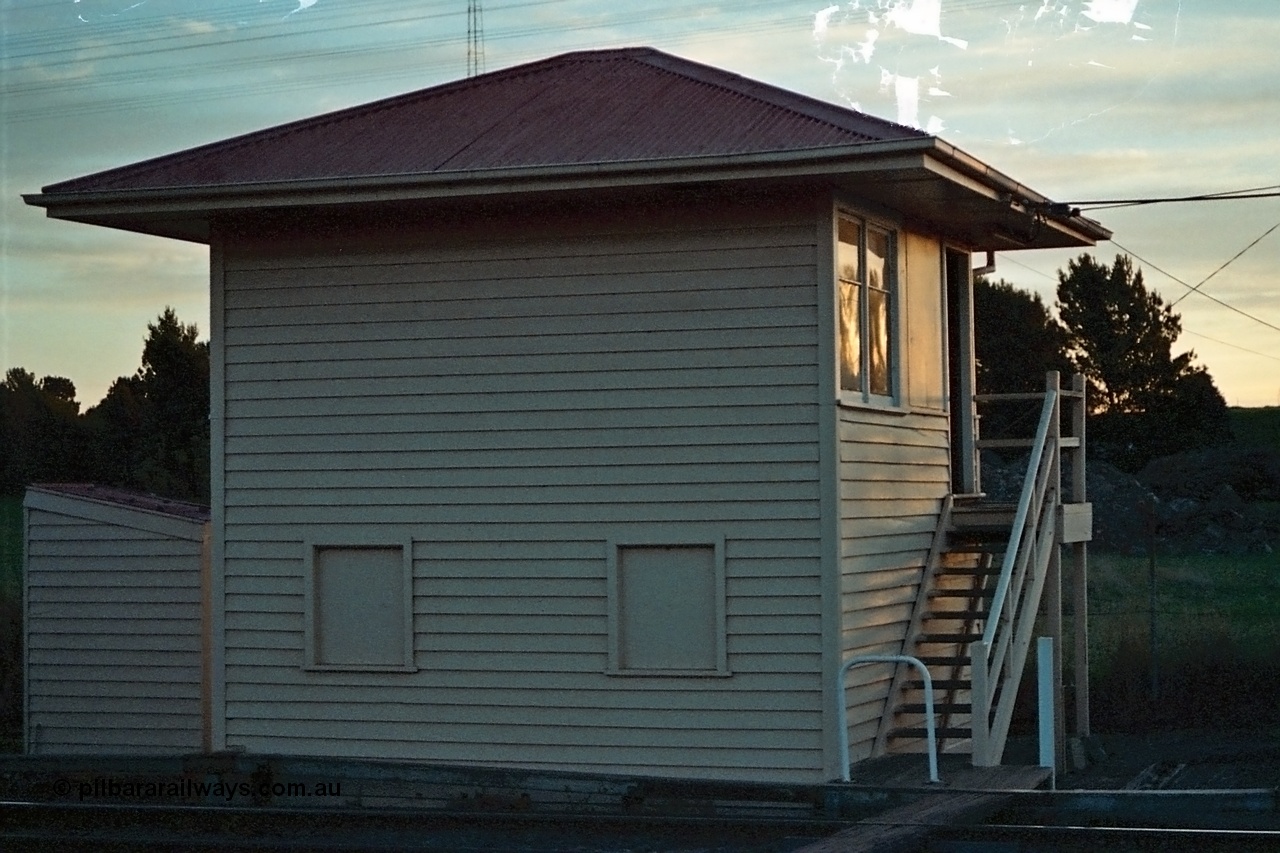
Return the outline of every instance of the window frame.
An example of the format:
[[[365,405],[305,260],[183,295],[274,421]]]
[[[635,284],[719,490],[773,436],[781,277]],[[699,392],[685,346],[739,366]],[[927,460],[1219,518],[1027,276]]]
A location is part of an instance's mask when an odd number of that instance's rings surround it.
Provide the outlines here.
[[[391,537],[348,541],[307,539],[304,543],[304,653],[303,670],[314,672],[368,672],[409,673],[418,671],[415,660],[412,539]],[[318,554],[325,550],[386,550],[399,549],[401,557],[402,601],[398,630],[401,638],[402,652],[401,661],[393,663],[332,663],[319,660],[320,641],[317,577],[319,566]]]
[[[727,651],[727,592],[725,562],[725,537],[680,537],[662,536],[650,538],[629,536],[631,537],[607,540],[607,618],[608,648],[607,675],[626,677],[690,677],[715,678],[732,676]],[[713,592],[715,612],[715,667],[702,669],[658,668],[648,669],[623,667],[621,596],[621,551],[627,548],[713,548],[715,574]]]
[[[902,349],[904,301],[902,291],[904,279],[901,228],[884,218],[869,215],[846,205],[837,205],[832,218],[831,276],[833,291],[835,348],[835,387],[837,401],[842,405],[895,411],[904,409],[905,368]],[[853,282],[859,291],[858,322],[860,331],[859,354],[861,365],[860,389],[844,389],[843,282],[840,266],[840,226],[842,219],[855,224],[859,230],[858,259],[859,281]],[[885,325],[888,337],[886,352],[889,394],[872,392],[870,372],[871,348],[869,331],[871,286],[867,272],[868,236],[872,231],[884,235],[887,245],[885,268],[888,287],[879,289],[887,294],[887,321]]]

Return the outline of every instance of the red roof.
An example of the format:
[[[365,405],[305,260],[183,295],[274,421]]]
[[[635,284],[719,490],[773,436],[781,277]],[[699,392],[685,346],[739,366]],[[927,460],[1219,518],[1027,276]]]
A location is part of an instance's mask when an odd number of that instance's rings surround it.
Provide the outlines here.
[[[472,172],[480,170],[615,163],[818,149],[881,141],[928,138],[922,132],[645,47],[572,53],[292,123],[46,187],[49,194],[171,188],[224,187],[249,184]]]
[[[698,182],[811,182],[897,210],[971,250],[1088,246],[1111,233],[950,145],[923,132],[645,47],[572,53],[268,129],[46,187],[43,194],[23,196],[52,217],[207,243],[217,216],[227,221],[265,211],[372,210],[394,204],[426,205],[516,195],[557,194]]]

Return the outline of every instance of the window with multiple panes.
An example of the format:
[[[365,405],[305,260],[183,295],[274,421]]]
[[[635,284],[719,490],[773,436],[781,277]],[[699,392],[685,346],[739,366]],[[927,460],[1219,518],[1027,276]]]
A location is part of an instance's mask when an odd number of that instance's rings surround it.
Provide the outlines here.
[[[840,389],[847,395],[866,401],[892,402],[897,396],[896,331],[897,249],[894,233],[842,212],[838,218],[836,270],[839,291],[840,361]]]

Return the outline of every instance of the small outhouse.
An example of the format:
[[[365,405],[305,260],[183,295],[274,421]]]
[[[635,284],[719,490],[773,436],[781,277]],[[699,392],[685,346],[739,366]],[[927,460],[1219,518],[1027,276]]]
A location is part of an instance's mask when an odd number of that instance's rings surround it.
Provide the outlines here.
[[[172,754],[208,750],[207,657],[204,604],[208,581],[209,508],[123,489],[83,484],[32,485],[25,495],[25,747],[28,754]]]
[[[836,684],[849,656],[914,651],[946,682],[946,728],[962,731],[973,716],[975,761],[997,761],[1008,716],[993,698],[1012,701],[1040,591],[1052,585],[1060,502],[1056,463],[1036,474],[1027,510],[980,507],[981,527],[1005,527],[1014,563],[990,566],[990,548],[961,553],[956,522],[979,502],[972,338],[972,253],[1090,245],[1110,232],[934,136],[648,48],[569,53],[52,185],[26,199],[58,218],[203,243],[211,247],[212,745],[217,749],[696,777],[811,782],[839,777],[851,761],[919,743],[910,720],[919,699],[910,678],[890,668],[861,668]],[[1058,399],[1078,391],[1048,387],[1040,458],[1056,460]]]

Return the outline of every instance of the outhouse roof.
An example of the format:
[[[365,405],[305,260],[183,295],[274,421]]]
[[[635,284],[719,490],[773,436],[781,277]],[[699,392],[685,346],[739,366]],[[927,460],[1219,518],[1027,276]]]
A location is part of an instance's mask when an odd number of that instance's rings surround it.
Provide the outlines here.
[[[200,523],[210,521],[210,507],[130,489],[87,483],[46,483],[30,485],[29,491],[65,496]]]
[[[943,141],[920,131],[646,47],[570,53],[275,127],[48,186],[26,201],[47,208],[50,216],[205,242],[213,217],[237,211],[322,206],[331,207],[472,196],[573,191],[673,183],[820,180],[935,223],[950,223],[973,249],[1087,245],[1110,234],[1098,224],[1065,210]]]

